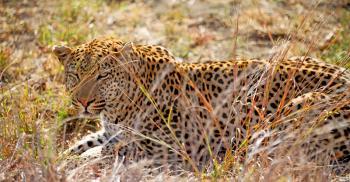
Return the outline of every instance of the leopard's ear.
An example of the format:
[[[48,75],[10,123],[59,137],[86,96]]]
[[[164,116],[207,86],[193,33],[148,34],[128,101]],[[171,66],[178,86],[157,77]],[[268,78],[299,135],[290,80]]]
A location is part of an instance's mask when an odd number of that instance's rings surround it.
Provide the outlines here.
[[[134,50],[134,44],[132,42],[128,42],[126,43],[125,43],[120,52],[130,53],[134,51],[133,48]]]
[[[129,62],[134,60],[131,59],[133,59],[135,54],[134,49],[134,44],[131,42],[129,42],[125,44],[124,45],[118,53],[117,51],[117,56],[120,60],[124,62]]]
[[[66,46],[57,46],[55,45],[52,49],[53,53],[57,56],[61,64],[64,64],[71,53],[72,52],[71,48],[70,48]]]

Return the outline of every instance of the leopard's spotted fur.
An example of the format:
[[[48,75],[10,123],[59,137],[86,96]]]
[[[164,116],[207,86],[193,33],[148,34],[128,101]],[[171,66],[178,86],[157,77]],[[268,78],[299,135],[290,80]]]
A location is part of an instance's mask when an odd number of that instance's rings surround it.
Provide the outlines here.
[[[281,58],[277,61],[260,59],[244,59],[190,64],[177,62],[172,54],[163,47],[125,43],[117,39],[109,38],[105,39],[97,39],[72,49],[64,46],[56,46],[53,51],[65,68],[65,82],[67,90],[71,93],[73,105],[84,115],[100,116],[103,127],[101,131],[87,137],[69,149],[72,152],[79,154],[90,148],[105,144],[107,151],[119,142],[118,155],[127,156],[126,160],[137,160],[141,158],[151,158],[156,165],[168,164],[177,167],[179,163],[182,168],[202,169],[212,162],[213,157],[218,159],[228,152],[235,151],[247,137],[261,128],[281,131],[293,127],[298,128],[301,121],[306,122],[318,120],[305,143],[300,145],[311,159],[315,159],[318,154],[333,155],[332,161],[350,162],[350,107],[349,100],[350,72],[340,67],[322,62],[308,57]],[[115,136],[117,131],[123,132]]]

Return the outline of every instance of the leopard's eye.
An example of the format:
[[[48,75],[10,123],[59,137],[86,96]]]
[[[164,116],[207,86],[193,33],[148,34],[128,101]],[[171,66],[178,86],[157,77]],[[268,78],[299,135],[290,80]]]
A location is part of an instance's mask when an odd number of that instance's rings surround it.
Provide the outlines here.
[[[101,73],[97,76],[97,80],[103,79],[108,77],[108,76],[111,74],[107,72],[103,72]]]
[[[71,72],[75,70],[76,70],[76,64],[67,64],[66,69],[65,67],[66,71]]]
[[[78,84],[80,80],[79,81],[79,76],[77,74],[69,72],[68,74],[67,72],[66,79],[66,86],[68,90],[69,90],[74,87]]]

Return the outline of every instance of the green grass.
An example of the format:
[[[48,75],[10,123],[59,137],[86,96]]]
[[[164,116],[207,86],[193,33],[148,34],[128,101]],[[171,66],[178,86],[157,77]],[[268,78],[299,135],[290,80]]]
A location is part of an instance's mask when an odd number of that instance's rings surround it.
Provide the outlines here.
[[[341,11],[337,12],[341,14],[340,23],[342,25],[342,29],[337,34],[334,41],[329,46],[324,52],[321,57],[326,61],[332,63],[338,64],[340,63],[344,63],[344,61],[347,61],[346,67],[350,68],[350,59],[349,61],[350,55],[350,29],[349,25],[350,19],[350,11],[344,10],[339,10]]]
[[[11,53],[9,49],[4,48],[0,47],[0,75],[3,69],[4,71],[4,68],[8,65],[10,61],[10,57]]]
[[[94,18],[91,13],[100,11],[103,6],[104,1],[100,0],[95,1],[89,0],[80,0],[76,1],[60,1],[56,2],[59,8],[55,8],[53,14],[53,19],[48,22],[43,22],[39,27],[38,32],[39,36],[38,39],[39,43],[45,46],[51,46],[60,42],[72,45],[77,45],[83,43],[87,38],[95,36],[95,32],[93,26]]]
[[[39,31],[39,42],[43,45],[49,45],[51,46],[57,44],[58,42],[62,42],[71,44],[76,45],[86,41],[86,37],[88,37],[88,33],[89,34],[93,32],[89,32],[84,28],[80,28],[77,26],[63,26],[63,24],[59,24],[55,27],[53,27],[48,25],[44,25],[40,26]]]

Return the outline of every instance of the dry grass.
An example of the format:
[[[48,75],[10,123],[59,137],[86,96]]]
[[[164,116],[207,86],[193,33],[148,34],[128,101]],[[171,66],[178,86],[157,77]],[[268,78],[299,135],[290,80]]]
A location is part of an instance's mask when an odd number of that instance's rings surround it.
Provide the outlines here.
[[[54,181],[74,179],[57,173],[57,156],[73,139],[98,128],[98,121],[86,119],[69,119],[71,115],[69,108],[70,102],[63,85],[63,68],[50,52],[52,45],[61,43],[76,45],[98,36],[117,36],[125,40],[151,44],[160,44],[172,51],[179,59],[194,62],[215,59],[227,59],[234,56],[247,57],[268,57],[281,51],[284,40],[291,40],[287,55],[308,55],[322,58],[327,61],[350,67],[345,60],[349,57],[350,29],[348,24],[350,20],[349,5],[348,1],[321,1],[317,4],[310,1],[292,0],[234,1],[224,0],[212,1],[206,0],[176,1],[152,1],[138,2],[112,0],[100,1],[87,0],[67,1],[63,0],[55,1],[14,1],[0,0],[0,126],[0,181]],[[93,168],[89,168],[91,176],[74,176],[81,180],[97,178],[103,181],[134,179],[146,179],[152,181],[222,180],[267,181],[275,180],[286,181],[292,180],[299,181],[321,179],[327,181],[335,177],[328,170],[315,167],[311,164],[296,165],[288,159],[272,162],[266,157],[257,158],[255,162],[247,164],[239,162],[234,155],[216,168],[213,172],[194,177],[191,173],[181,176],[170,176],[164,173],[155,176],[149,175],[141,163],[122,168],[116,163],[113,174]]]

